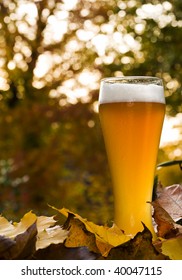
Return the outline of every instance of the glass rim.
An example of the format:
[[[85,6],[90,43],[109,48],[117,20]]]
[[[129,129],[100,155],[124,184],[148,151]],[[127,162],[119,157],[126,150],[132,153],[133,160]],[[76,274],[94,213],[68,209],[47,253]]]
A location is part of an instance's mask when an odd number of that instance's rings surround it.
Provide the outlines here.
[[[135,84],[153,84],[163,86],[163,82],[162,78],[157,77],[153,76],[122,76],[118,77],[108,77],[101,79],[101,82],[104,82],[109,84],[120,83],[126,84],[130,83]]]

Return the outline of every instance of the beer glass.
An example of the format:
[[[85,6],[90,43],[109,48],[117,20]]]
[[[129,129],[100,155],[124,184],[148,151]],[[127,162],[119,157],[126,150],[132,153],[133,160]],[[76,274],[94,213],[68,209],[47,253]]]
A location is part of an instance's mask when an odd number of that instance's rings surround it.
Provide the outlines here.
[[[115,224],[127,234],[133,236],[138,232],[143,230],[142,221],[155,237],[155,235],[152,223],[151,204],[153,185],[157,157],[161,133],[165,111],[165,100],[162,80],[155,77],[134,77],[111,78],[104,78],[101,82],[99,97],[99,115],[107,153],[113,185],[114,205],[114,218]]]

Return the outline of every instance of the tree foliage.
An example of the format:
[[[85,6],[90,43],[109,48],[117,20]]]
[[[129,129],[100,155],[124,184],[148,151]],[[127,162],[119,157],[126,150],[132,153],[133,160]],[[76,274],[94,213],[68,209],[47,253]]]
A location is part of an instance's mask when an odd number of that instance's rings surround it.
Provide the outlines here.
[[[88,0],[68,1],[44,0],[40,1],[22,0],[2,0],[0,4],[0,109],[1,113],[0,124],[1,135],[0,140],[0,194],[0,212],[6,212],[11,217],[21,217],[25,210],[33,209],[39,213],[47,210],[47,203],[61,207],[65,206],[81,214],[98,223],[112,219],[112,206],[111,183],[97,111],[97,102],[100,79],[106,76],[131,75],[155,75],[164,78],[167,106],[167,115],[175,116],[182,111],[181,78],[182,71],[181,64],[181,38],[182,12],[181,1],[142,1],[136,0],[126,1],[118,0],[104,1]],[[159,153],[160,160],[167,160],[171,146]],[[175,143],[173,149],[181,148],[181,143]]]

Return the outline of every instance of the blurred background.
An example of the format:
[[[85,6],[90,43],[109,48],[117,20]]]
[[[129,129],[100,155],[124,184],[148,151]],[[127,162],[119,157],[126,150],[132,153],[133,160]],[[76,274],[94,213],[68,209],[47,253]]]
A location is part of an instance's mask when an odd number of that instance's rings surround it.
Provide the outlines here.
[[[58,208],[65,207],[97,223],[105,223],[113,218],[112,212],[113,202],[109,169],[98,116],[98,95],[100,80],[108,76],[141,75],[157,76],[162,78],[165,86],[166,105],[166,115],[157,163],[182,159],[182,0],[161,1],[155,0],[111,0],[107,1],[91,0],[44,0],[40,1],[26,0],[0,0],[0,213],[10,219],[19,219],[26,212],[32,209],[37,215],[49,215],[51,211],[47,204],[53,205]],[[182,182],[182,172],[177,164],[169,167],[164,167],[157,170],[158,178],[164,186]]]

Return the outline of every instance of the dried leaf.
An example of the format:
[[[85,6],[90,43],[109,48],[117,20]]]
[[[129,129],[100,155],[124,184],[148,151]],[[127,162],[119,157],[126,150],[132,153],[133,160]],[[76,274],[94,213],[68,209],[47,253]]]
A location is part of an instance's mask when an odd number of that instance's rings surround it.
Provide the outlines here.
[[[6,218],[0,217],[0,235],[8,237],[12,239],[13,239],[18,235],[24,232],[34,223],[35,223],[37,218],[36,215],[31,212],[29,212],[25,214],[19,223],[13,223],[13,224],[5,219]]]
[[[38,216],[37,219],[37,226],[38,232],[41,232],[50,227],[54,226],[56,222],[53,216],[49,217],[45,216]]]
[[[8,237],[5,237],[1,236],[0,241],[0,259],[29,259],[35,251],[36,238],[37,232],[36,226],[36,222],[35,222],[27,228],[24,232],[19,234],[14,238],[12,239]]]
[[[4,243],[2,245],[1,243],[1,248],[7,244],[8,244],[8,247],[1,257],[5,259],[26,259],[30,257],[33,253],[35,250],[35,245],[37,232],[36,225],[36,215],[31,212],[27,212],[23,217],[19,223],[13,223],[13,224],[5,219],[6,218],[1,217],[0,221],[1,223],[0,230],[0,234],[5,238],[0,241]]]
[[[175,221],[177,221],[181,219],[182,217],[182,185],[177,184],[175,185],[170,186],[163,188],[159,188],[157,191],[158,196],[157,200],[160,204],[168,213],[172,218]]]
[[[144,226],[144,230],[141,232],[137,233],[135,237],[126,243],[112,249],[111,250],[107,258],[107,259],[116,260],[120,259],[121,260],[162,260],[167,259],[169,258],[165,256],[161,253],[157,251],[152,243],[152,235],[150,231]]]
[[[91,251],[97,253],[99,252],[97,247],[96,245],[95,238],[94,234],[88,231],[87,231],[85,226],[80,220],[76,219],[75,218],[73,214],[69,214],[68,217],[68,218],[64,226],[65,227],[68,229],[69,229],[69,234],[65,242],[65,246],[68,247],[74,248],[75,247],[86,247]]]
[[[4,236],[8,236],[11,235],[13,230],[14,230],[14,226],[5,218],[1,216],[0,219],[0,235]]]
[[[101,226],[97,225],[92,222],[88,221],[88,220],[83,218],[77,214],[75,214],[72,212],[64,208],[59,210],[57,210],[65,215],[65,211],[67,213],[71,213],[72,215],[83,223],[88,231],[95,234],[98,239],[98,240],[103,241],[112,245],[115,246],[119,245],[119,244],[127,242],[130,238],[130,237],[126,235],[115,225],[112,225],[114,226],[110,228],[106,226]]]
[[[53,217],[39,216],[41,217],[37,217],[37,228],[38,232],[36,246],[36,250],[42,249],[47,247],[51,244],[56,244],[63,243],[66,238],[68,234],[68,232],[58,225],[56,227],[55,224],[56,222]]]
[[[0,259],[128,259],[178,259],[182,259],[182,225],[176,224],[173,219],[160,203],[161,202],[169,207],[167,198],[170,196],[170,201],[173,201],[173,206],[170,212],[175,216],[177,220],[181,217],[181,187],[179,184],[178,187],[172,186],[158,191],[159,196],[152,204],[154,208],[154,212],[153,216],[157,225],[158,234],[159,238],[154,242],[150,231],[144,226],[143,232],[139,232],[133,239],[126,235],[115,225],[111,227],[97,225],[66,209],[58,209],[51,207],[68,217],[63,227],[59,226],[53,217],[42,216],[38,217],[31,212],[25,214],[18,224],[10,222],[1,216],[0,219]],[[178,210],[180,215],[175,215]]]
[[[7,251],[15,244],[15,241],[14,241],[9,238],[3,237],[5,236],[0,236],[0,260],[2,260],[6,258],[5,256]]]
[[[163,255],[169,256],[170,259],[175,260],[182,260],[182,235],[177,236],[179,237],[169,239],[162,242],[162,247],[161,247]]]
[[[66,247],[61,243],[62,244],[52,244],[49,246],[43,249],[38,250],[35,254],[34,253],[33,259],[44,260],[92,260],[96,259],[96,254],[95,254],[91,252],[85,247],[68,248]]]
[[[153,216],[155,221],[157,225],[157,230],[159,238],[160,237],[165,237],[173,235],[175,232],[175,227],[174,225],[175,223],[168,213],[161,206],[158,201],[158,200],[151,202],[152,206],[153,204],[154,210]]]
[[[15,242],[15,244],[7,251],[6,255],[6,259],[13,259],[13,260],[17,259],[21,260],[26,259],[30,259],[36,249],[36,239],[37,233],[36,222],[35,222],[27,228],[23,233],[17,235],[14,240]]]
[[[103,256],[107,257],[108,254],[111,249],[112,248],[122,244],[125,243],[130,240],[130,237],[126,235],[114,224],[113,225],[111,228],[107,227],[100,226],[96,226],[96,231],[100,238],[103,238],[100,240],[101,239],[96,240],[97,247],[98,247],[102,255]]]
[[[130,238],[130,237],[125,235],[115,224],[112,228],[110,228],[106,226],[100,226],[93,223],[70,211],[64,208],[62,209],[58,209],[54,208],[64,215],[67,216],[70,214],[82,223],[84,224],[86,230],[91,233],[94,234],[95,238],[94,242],[96,243],[91,246],[90,243],[88,247],[93,249],[94,247],[94,252],[95,252],[99,251],[103,256],[107,256],[111,248],[117,246],[126,242],[131,239]],[[73,235],[71,239],[75,240],[79,239],[78,243],[83,245],[80,245],[82,246],[87,246],[82,244],[84,243],[82,242],[83,234],[79,233],[81,234],[75,236]],[[96,244],[98,250],[95,250],[95,244]],[[67,244],[67,239],[66,241],[66,246]],[[72,234],[74,234],[73,230]],[[80,222],[79,225],[81,226]],[[70,235],[71,236],[71,232]]]

